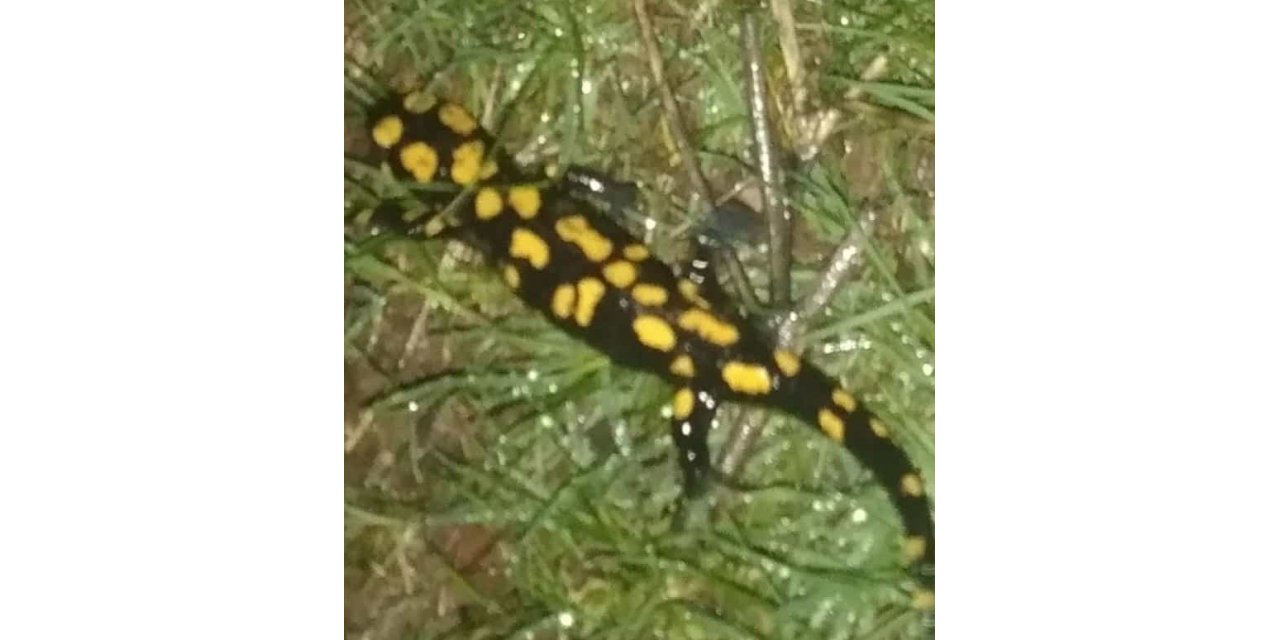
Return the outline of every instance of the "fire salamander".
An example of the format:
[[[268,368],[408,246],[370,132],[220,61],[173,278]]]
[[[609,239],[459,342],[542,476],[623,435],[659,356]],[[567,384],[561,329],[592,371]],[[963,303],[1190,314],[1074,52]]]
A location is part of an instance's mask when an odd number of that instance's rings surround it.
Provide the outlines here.
[[[373,224],[382,230],[418,237],[436,236],[445,230],[464,230],[496,266],[510,290],[560,328],[590,345],[618,364],[661,376],[674,386],[671,427],[687,492],[702,487],[709,469],[708,429],[720,403],[730,401],[761,405],[793,415],[847,448],[887,489],[905,527],[904,554],[920,585],[912,600],[917,608],[933,608],[934,528],[922,477],[902,450],[893,444],[890,428],[855,397],[792,351],[776,348],[741,317],[708,303],[719,295],[705,259],[681,277],[615,221],[569,191],[568,181],[537,180],[521,174],[494,144],[494,140],[463,107],[449,101],[417,109],[413,98],[396,96],[369,109],[368,131],[379,156],[397,178],[413,183],[446,183],[462,193],[446,210],[454,219],[446,224],[438,214],[424,223],[406,223],[399,214],[376,213]]]

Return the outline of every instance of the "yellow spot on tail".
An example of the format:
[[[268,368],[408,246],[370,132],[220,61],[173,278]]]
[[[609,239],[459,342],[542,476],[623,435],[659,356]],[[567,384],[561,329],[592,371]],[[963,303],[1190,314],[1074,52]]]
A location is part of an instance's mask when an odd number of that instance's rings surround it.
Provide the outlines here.
[[[623,253],[626,258],[633,261],[638,262],[642,261],[648,258],[650,254],[649,250],[644,245],[638,244],[629,244],[624,248]]]
[[[890,432],[886,425],[878,418],[872,418],[870,421],[870,427],[874,434],[882,438],[888,438]]]
[[[786,377],[793,377],[798,373],[801,367],[801,362],[798,356],[793,352],[783,349],[774,350],[774,359],[780,370]]]
[[[694,406],[694,396],[692,391],[688,388],[682,388],[676,392],[673,403],[673,416],[677,419],[682,420],[688,418],[692,413]]]
[[[484,158],[485,149],[484,142],[480,140],[474,140],[462,144],[453,150],[453,159],[450,174],[453,181],[459,185],[468,186],[475,182],[478,178],[480,166]]]
[[[404,147],[400,152],[400,163],[414,178],[418,182],[422,183],[431,182],[434,178],[439,165],[439,159],[435,150],[423,142],[413,142]]]
[[[372,129],[372,138],[377,145],[387,150],[401,140],[404,130],[403,122],[398,116],[392,115],[388,115],[379,120]]]
[[[920,497],[923,493],[923,485],[919,476],[914,473],[907,473],[902,476],[900,483],[901,492],[906,495],[913,497]]]
[[[903,552],[907,562],[912,563],[918,560],[924,556],[926,550],[927,542],[923,536],[908,536],[903,543]]]
[[[484,180],[490,178],[496,174],[499,170],[499,166],[496,161],[492,159],[488,159],[483,164],[480,170],[479,179]]]
[[[578,324],[583,327],[589,326],[594,316],[596,309],[606,290],[605,286],[599,279],[588,277],[579,281],[577,285],[577,298],[575,312],[575,319]]]
[[[708,312],[701,309],[691,309],[682,313],[676,321],[683,330],[694,332],[703,339],[718,346],[729,346],[735,344],[739,338],[739,332],[735,326],[727,322],[720,320]]]
[[[749,364],[736,361],[732,361],[724,365],[722,372],[722,378],[732,390],[746,394],[765,394],[771,389],[771,382],[768,370],[763,366],[756,364]]]
[[[613,247],[612,242],[594,229],[582,215],[571,215],[556,220],[555,229],[557,233],[563,240],[576,244],[592,262],[602,262],[612,253]]]
[[[549,263],[549,246],[542,238],[532,231],[521,227],[513,230],[509,252],[512,258],[526,258],[535,269],[542,269]]]
[[[697,285],[688,279],[681,279],[678,283],[678,289],[685,299],[703,309],[709,309],[710,305],[699,293]]]
[[[934,591],[927,589],[918,589],[912,596],[912,601],[911,606],[918,610],[930,610],[934,608]]]
[[[551,303],[551,309],[554,315],[562,319],[566,319],[572,314],[575,298],[575,290],[573,285],[567,284],[561,284],[553,292]]]
[[[477,124],[473,117],[463,108],[457,104],[449,103],[445,103],[439,109],[438,116],[442,124],[443,124],[455,133],[462,136],[470,135],[477,128]]]
[[[479,190],[475,200],[475,212],[478,219],[483,220],[489,220],[497,216],[503,209],[503,201],[501,196],[496,189],[490,187],[486,187]]]
[[[513,265],[509,264],[504,267],[503,274],[504,280],[511,289],[518,289],[520,282],[520,271]]]
[[[429,94],[419,91],[414,91],[404,96],[402,103],[403,108],[407,111],[414,114],[420,114],[425,113],[431,109],[435,103],[434,98]]]
[[[524,185],[512,187],[508,194],[508,199],[511,205],[520,217],[527,220],[532,218],[537,215],[541,205],[541,199],[539,191],[536,187]]]
[[[642,305],[649,306],[659,306],[665,304],[668,299],[668,293],[666,289],[658,285],[646,284],[641,283],[635,286],[631,293],[636,302]]]
[[[662,351],[671,351],[676,343],[676,336],[674,330],[665,320],[653,315],[640,315],[633,320],[632,327],[639,341],[646,346]]]
[[[840,418],[827,408],[821,408],[818,414],[818,422],[820,427],[827,436],[836,441],[843,443],[844,439],[845,424]]]
[[[841,389],[835,389],[832,393],[832,402],[843,409],[847,412],[853,412],[856,408],[857,404],[853,396],[849,393]]]
[[[635,266],[630,262],[620,260],[610,263],[603,268],[603,275],[608,282],[618,288],[623,289],[631,285],[635,280],[637,275]]]
[[[685,377],[693,377],[695,373],[694,365],[690,357],[686,354],[682,354],[673,361],[670,366],[670,370],[673,374]]]

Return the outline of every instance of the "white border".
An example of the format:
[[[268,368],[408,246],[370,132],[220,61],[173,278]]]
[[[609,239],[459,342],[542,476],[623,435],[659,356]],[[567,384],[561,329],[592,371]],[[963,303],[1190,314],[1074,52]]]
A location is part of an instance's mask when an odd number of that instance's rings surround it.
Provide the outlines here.
[[[1143,2],[1034,3],[1009,1],[938,3],[938,318],[937,494],[939,638],[1058,638],[1261,637],[1274,630],[1272,584],[1277,569],[1275,495],[1277,355],[1276,281],[1278,132],[1275,95],[1276,21],[1265,3],[1190,4]]]
[[[28,3],[7,9],[0,58],[5,69],[3,250],[3,441],[0,468],[4,512],[0,544],[6,637],[303,638],[342,637],[341,492],[340,225],[340,2]]]

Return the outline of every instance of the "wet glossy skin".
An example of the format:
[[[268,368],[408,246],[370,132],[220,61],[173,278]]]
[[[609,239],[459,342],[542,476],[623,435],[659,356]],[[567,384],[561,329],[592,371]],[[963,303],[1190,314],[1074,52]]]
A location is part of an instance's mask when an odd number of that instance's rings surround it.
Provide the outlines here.
[[[689,491],[702,487],[710,461],[706,435],[720,401],[748,402],[784,411],[814,426],[858,457],[888,490],[902,518],[906,534],[903,547],[907,560],[917,566],[923,586],[914,598],[923,609],[932,606],[933,525],[921,477],[906,455],[892,442],[889,428],[860,405],[856,398],[792,352],[778,349],[731,311],[712,308],[706,292],[651,255],[647,247],[616,222],[569,193],[565,185],[530,182],[518,174],[468,112],[453,103],[442,103],[423,110],[406,108],[412,101],[396,97],[371,109],[370,134],[393,173],[401,179],[423,183],[447,182],[467,189],[452,225],[463,230],[487,254],[514,293],[561,328],[624,366],[660,375],[674,386],[672,431]]]

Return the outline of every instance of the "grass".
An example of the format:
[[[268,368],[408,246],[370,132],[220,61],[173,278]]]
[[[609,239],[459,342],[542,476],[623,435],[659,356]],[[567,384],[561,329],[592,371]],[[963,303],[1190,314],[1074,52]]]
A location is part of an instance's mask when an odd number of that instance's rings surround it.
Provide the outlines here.
[[[898,563],[898,522],[882,491],[850,456],[791,420],[773,416],[734,483],[702,525],[676,530],[670,516],[679,477],[663,414],[671,390],[654,378],[618,369],[523,308],[471,250],[448,243],[407,243],[363,239],[350,221],[346,246],[346,627],[351,638],[919,638],[922,618],[907,608]],[[804,132],[802,115],[775,108],[789,199],[797,220],[792,272],[796,297],[807,296],[834,247],[849,233],[858,233],[863,266],[803,328],[799,342],[808,357],[841,380],[896,427],[896,439],[933,479],[932,2],[792,3],[811,110],[831,109],[835,124],[808,160],[788,153]],[[472,108],[522,163],[590,166],[641,184],[647,239],[661,258],[678,263],[687,252],[691,190],[667,128],[629,1],[352,0],[347,3],[348,153],[357,152],[360,117],[372,84],[426,88]],[[729,193],[749,176],[749,133],[735,2],[649,2],[664,63],[702,170],[717,194]],[[358,214],[398,188],[348,162],[347,213]],[[738,251],[758,295],[769,289],[761,219]],[[760,20],[771,87],[786,85],[778,28],[766,11]],[[748,412],[729,409],[712,435],[713,452]]]

